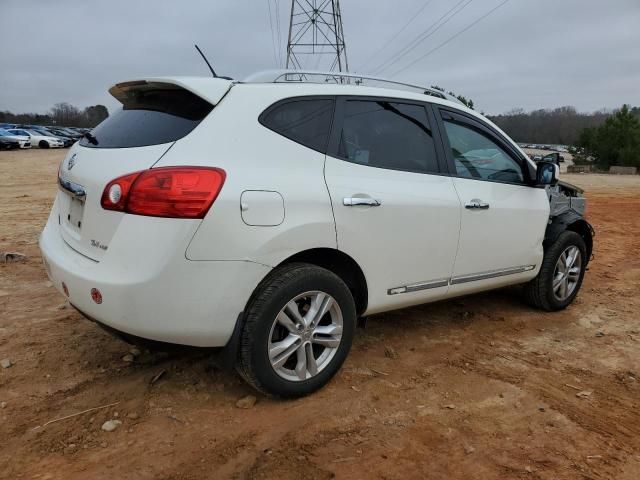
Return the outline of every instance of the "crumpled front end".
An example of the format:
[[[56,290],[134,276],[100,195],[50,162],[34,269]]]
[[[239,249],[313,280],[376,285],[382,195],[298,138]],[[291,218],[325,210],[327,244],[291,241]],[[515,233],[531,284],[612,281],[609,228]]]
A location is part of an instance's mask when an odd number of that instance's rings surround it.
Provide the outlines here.
[[[557,217],[569,211],[573,211],[582,217],[584,217],[586,206],[586,199],[583,195],[584,191],[578,187],[565,182],[559,181],[556,185],[547,187],[547,191],[549,196],[550,206],[550,218]]]

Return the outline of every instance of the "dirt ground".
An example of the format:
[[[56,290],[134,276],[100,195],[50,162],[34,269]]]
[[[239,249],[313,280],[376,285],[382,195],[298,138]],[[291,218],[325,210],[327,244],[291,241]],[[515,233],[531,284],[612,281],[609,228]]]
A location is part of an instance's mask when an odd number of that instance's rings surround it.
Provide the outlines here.
[[[237,399],[255,393],[234,374],[220,371],[211,352],[152,353],[144,351],[130,364],[121,359],[132,347],[100,330],[69,307],[47,280],[36,243],[54,198],[57,166],[66,151],[0,152],[0,252],[17,251],[29,256],[25,263],[0,264],[0,359],[9,358],[14,364],[0,372],[0,478],[75,479],[177,479],[234,478],[323,479],[327,478],[402,479],[598,479],[637,480],[640,474],[640,177],[578,175],[562,177],[587,189],[589,218],[597,230],[595,253],[580,294],[573,306],[560,313],[541,313],[521,304],[515,288],[374,316],[359,332],[345,367],[327,387],[310,397],[289,402],[259,396],[251,409],[236,408]],[[112,433],[101,430],[104,421],[117,419],[123,423]],[[44,425],[49,421],[108,404],[115,405]]]

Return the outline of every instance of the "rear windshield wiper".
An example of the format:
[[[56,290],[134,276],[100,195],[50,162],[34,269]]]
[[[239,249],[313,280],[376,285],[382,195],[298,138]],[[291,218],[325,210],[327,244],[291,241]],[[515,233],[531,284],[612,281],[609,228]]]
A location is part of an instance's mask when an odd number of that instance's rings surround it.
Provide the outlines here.
[[[99,143],[96,137],[94,136],[89,132],[85,132],[83,135],[91,144],[96,145]]]

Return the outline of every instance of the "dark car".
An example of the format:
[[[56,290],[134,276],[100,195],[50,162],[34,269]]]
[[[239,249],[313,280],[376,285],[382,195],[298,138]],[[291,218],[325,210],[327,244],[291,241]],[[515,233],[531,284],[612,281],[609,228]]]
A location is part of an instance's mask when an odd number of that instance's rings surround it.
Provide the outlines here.
[[[564,162],[564,157],[557,152],[553,152],[542,157],[542,161],[545,161],[554,163],[558,165],[563,162]]]
[[[76,142],[82,136],[75,136],[63,129],[52,127],[47,127],[46,130],[50,132],[57,137],[62,139],[65,143],[65,147],[69,146]]]
[[[60,135],[77,140],[82,138],[83,134],[74,130],[70,127],[48,126],[50,127],[45,127],[50,131],[58,133]]]

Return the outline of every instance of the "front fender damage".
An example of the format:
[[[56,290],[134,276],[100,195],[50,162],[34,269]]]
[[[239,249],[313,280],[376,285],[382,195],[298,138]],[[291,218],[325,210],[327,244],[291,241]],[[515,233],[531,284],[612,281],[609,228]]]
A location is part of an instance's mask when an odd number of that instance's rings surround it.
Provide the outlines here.
[[[592,226],[588,223],[584,217],[586,206],[586,200],[583,195],[584,191],[578,187],[565,182],[558,182],[556,185],[547,187],[550,205],[550,214],[543,244],[545,250],[549,245],[553,244],[561,233],[568,230],[577,232],[583,239],[587,248],[587,262],[591,260],[593,255],[593,238],[595,235],[595,231]]]

